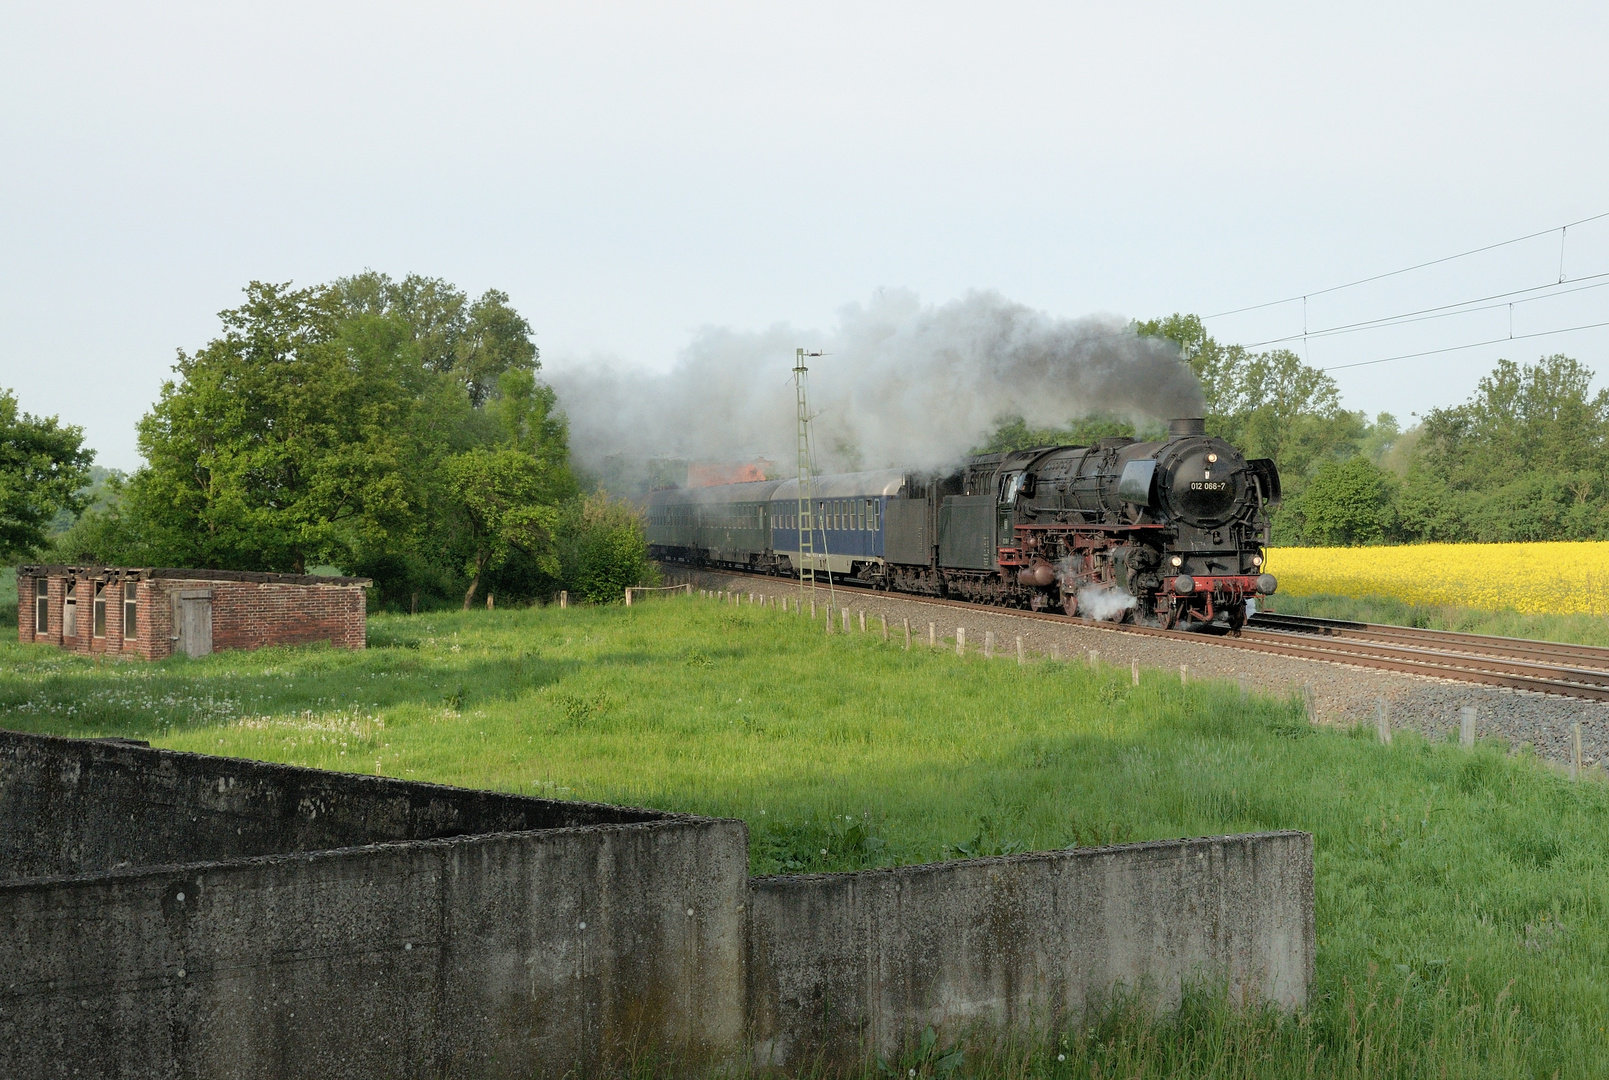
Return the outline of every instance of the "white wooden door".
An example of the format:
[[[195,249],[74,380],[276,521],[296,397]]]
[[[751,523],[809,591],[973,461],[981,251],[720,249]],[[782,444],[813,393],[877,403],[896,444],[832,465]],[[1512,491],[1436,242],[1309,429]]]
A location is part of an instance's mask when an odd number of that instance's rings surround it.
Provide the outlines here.
[[[179,650],[192,657],[208,656],[212,651],[212,619],[210,590],[189,590],[179,593],[176,626]]]

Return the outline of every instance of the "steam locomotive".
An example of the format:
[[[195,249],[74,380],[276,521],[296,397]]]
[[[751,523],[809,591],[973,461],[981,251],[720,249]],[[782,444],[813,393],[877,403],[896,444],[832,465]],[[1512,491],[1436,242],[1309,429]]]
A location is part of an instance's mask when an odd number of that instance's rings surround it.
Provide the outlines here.
[[[1161,626],[1224,624],[1237,631],[1247,617],[1247,599],[1274,593],[1277,582],[1262,569],[1271,508],[1280,501],[1280,479],[1272,459],[1247,459],[1231,444],[1206,434],[1201,418],[1173,420],[1162,442],[1108,437],[1089,446],[1053,446],[973,457],[954,473],[932,474],[890,470],[817,477],[812,486],[811,545],[801,545],[799,481],[761,481],[653,492],[646,503],[649,556],[668,563],[796,575],[803,560],[824,572],[882,589]]]

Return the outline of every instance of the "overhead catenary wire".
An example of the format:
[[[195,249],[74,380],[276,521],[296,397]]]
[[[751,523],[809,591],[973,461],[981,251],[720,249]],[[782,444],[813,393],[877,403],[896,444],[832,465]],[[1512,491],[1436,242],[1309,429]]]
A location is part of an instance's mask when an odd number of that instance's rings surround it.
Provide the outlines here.
[[[1357,362],[1326,367],[1320,370],[1333,371],[1368,366],[1399,360],[1452,352],[1511,341],[1530,339],[1604,327],[1609,327],[1609,320],[1604,321],[1524,334],[1510,334],[1506,336],[1460,345],[1428,350]]]
[[[1554,283],[1490,295],[1383,317],[1292,334],[1247,344],[1245,348],[1252,349],[1292,341],[1335,336],[1375,329],[1382,329],[1437,319],[1525,304],[1609,286],[1609,272],[1602,272],[1574,279],[1575,283],[1590,282],[1595,284],[1580,284],[1573,288],[1561,289]],[[1504,299],[1511,297],[1520,297],[1544,290],[1551,290],[1542,295],[1516,300]]]
[[[1307,298],[1331,293],[1438,265],[1556,233],[1561,235],[1559,283],[1563,282],[1564,254],[1564,238],[1570,228],[1609,217],[1609,210],[1553,227],[1387,272],[1368,276],[1341,284],[1296,294],[1277,300],[1240,307],[1203,316],[1205,320],[1272,307],[1300,300],[1304,302],[1304,323]]]

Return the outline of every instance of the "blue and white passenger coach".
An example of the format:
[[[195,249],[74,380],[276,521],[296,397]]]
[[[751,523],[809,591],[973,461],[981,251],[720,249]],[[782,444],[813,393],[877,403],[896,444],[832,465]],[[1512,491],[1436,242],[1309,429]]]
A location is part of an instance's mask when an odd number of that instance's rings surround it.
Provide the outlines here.
[[[800,548],[798,479],[656,491],[647,499],[647,535],[650,557],[667,562],[728,567],[785,574],[796,574]],[[888,502],[899,497],[908,479],[900,469],[817,477],[812,484],[815,513],[813,540],[816,570],[858,577],[885,559],[884,532]]]

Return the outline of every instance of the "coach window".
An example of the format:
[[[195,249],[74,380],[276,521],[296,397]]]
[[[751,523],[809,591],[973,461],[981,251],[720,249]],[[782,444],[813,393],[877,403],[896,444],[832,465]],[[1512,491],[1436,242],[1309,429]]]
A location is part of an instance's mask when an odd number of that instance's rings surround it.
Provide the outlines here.
[[[136,584],[132,582],[125,582],[122,587],[123,597],[123,635],[126,640],[135,637],[137,622]]]
[[[68,580],[65,585],[65,592],[63,622],[63,637],[77,637],[76,608],[76,581]]]
[[[96,581],[93,587],[93,610],[92,635],[97,638],[104,638],[106,634],[106,608],[107,602],[104,595],[105,582]]]
[[[48,612],[49,608],[48,591],[48,578],[36,578],[35,583],[36,605],[36,634],[48,634]]]
[[[877,526],[876,521],[876,513],[875,500],[871,499],[867,499],[865,504],[867,525],[868,531],[876,531]]]

